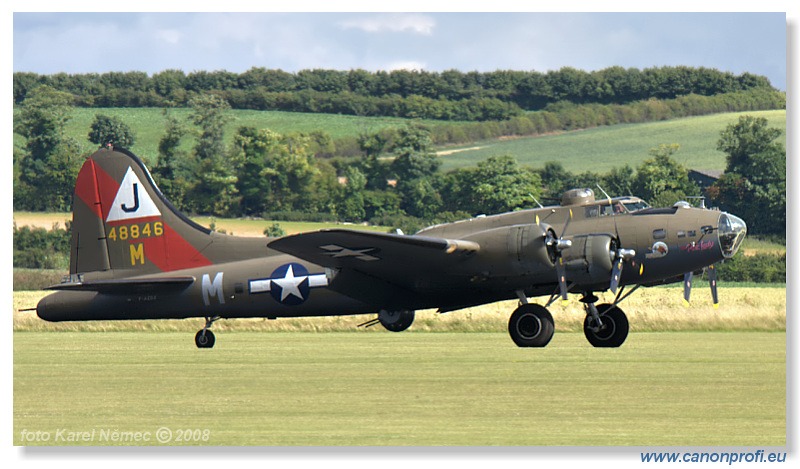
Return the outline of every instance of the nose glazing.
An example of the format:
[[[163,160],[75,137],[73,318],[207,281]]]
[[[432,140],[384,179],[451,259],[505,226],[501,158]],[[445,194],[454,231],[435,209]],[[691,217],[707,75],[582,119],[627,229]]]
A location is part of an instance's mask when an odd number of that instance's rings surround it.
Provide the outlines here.
[[[737,252],[747,232],[747,228],[745,222],[741,219],[729,213],[721,213],[718,226],[718,235],[719,243],[722,253],[725,258],[730,258]]]

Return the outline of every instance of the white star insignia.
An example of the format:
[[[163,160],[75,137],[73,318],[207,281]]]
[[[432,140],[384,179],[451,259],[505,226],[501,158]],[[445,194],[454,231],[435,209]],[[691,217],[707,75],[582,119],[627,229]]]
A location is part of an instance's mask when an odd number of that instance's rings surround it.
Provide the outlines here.
[[[290,295],[294,296],[303,301],[304,299],[299,289],[299,285],[309,277],[303,276],[295,277],[292,266],[290,265],[287,270],[285,276],[282,278],[275,278],[270,280],[281,287],[281,303]]]

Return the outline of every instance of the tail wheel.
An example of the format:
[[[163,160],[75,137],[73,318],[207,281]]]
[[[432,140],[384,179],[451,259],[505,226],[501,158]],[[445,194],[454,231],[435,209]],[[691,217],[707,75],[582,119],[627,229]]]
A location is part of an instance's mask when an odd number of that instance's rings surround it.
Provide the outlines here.
[[[597,310],[601,320],[602,326],[598,327],[591,315],[587,315],[584,322],[584,332],[587,339],[594,347],[618,347],[622,345],[626,339],[629,331],[629,322],[624,312],[618,307],[614,307],[610,304],[602,304],[597,306]]]
[[[554,320],[548,310],[542,306],[533,304],[522,305],[513,312],[509,320],[508,328],[510,336],[517,346],[522,347],[545,347],[550,341],[554,333]]]

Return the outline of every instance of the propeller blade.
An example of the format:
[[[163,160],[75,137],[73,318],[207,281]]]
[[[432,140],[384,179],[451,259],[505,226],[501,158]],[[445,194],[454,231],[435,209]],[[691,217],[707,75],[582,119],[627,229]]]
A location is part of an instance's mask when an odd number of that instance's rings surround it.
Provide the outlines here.
[[[613,269],[611,277],[610,290],[616,294],[621,280],[621,276],[624,262],[632,261],[636,254],[635,250],[621,248],[616,250]]]
[[[693,277],[693,272],[690,271],[684,274],[684,291],[683,296],[685,305],[688,306],[690,298],[692,281]]]
[[[560,237],[560,239],[564,239],[563,238],[566,234],[570,223],[572,219],[573,215],[572,209],[569,209],[569,215],[566,221]]]
[[[567,291],[566,276],[566,270],[561,257],[559,256],[558,260],[556,263],[556,269],[561,297],[564,302],[568,301]]]
[[[717,271],[715,265],[711,264],[708,268],[708,272],[709,282],[711,289],[712,299],[714,308],[718,308],[719,304],[718,294],[717,287]]]
[[[612,293],[616,294],[620,282],[624,259],[621,256],[617,256],[613,268],[611,278],[610,289]]]

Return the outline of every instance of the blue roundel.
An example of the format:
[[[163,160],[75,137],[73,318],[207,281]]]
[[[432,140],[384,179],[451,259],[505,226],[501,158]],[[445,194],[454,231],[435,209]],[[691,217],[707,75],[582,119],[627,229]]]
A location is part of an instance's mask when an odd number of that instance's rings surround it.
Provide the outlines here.
[[[309,295],[310,289],[308,271],[305,267],[298,263],[289,263],[279,267],[274,271],[270,277],[271,284],[270,293],[275,300],[283,304],[290,306],[295,306],[304,303]]]

